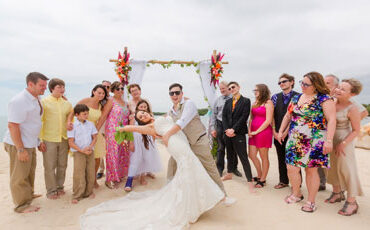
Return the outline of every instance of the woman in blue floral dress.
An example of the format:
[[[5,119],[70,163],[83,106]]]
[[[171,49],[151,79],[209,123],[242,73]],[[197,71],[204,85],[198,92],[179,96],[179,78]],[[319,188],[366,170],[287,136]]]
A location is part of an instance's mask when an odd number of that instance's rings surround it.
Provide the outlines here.
[[[300,190],[301,178],[299,174],[300,168],[305,168],[306,174],[306,183],[308,190],[308,198],[306,204],[302,207],[302,211],[309,212],[316,211],[315,199],[320,183],[317,167],[329,168],[329,153],[333,147],[333,137],[335,129],[335,103],[329,95],[329,90],[326,86],[323,78],[321,74],[316,72],[312,72],[305,75],[302,81],[300,81],[303,93],[293,97],[279,131],[279,141],[282,141],[290,131],[286,147],[286,160],[288,171],[288,176],[292,186],[292,193],[285,198],[286,203],[295,203],[303,200],[303,196]],[[289,130],[288,125],[290,121]]]

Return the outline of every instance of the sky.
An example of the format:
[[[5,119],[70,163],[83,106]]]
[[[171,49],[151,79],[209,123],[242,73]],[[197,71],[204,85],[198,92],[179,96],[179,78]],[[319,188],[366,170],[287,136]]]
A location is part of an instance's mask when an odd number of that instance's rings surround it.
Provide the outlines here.
[[[112,81],[118,80],[114,72],[114,64],[108,60],[115,57],[127,45],[132,58],[139,60],[170,60],[199,61],[209,59],[214,49],[225,53],[224,60],[231,62],[224,66],[223,80],[240,82],[242,94],[254,100],[252,92],[256,83],[266,83],[273,94],[279,92],[278,77],[283,73],[288,73],[300,80],[305,73],[316,70],[324,75],[331,73],[341,78],[356,77],[364,83],[364,91],[357,99],[363,103],[370,103],[370,69],[369,65],[370,55],[370,1],[310,0],[268,1],[230,0],[226,1],[210,0],[197,1],[193,0],[181,1],[168,0],[162,1],[127,1],[119,0],[103,1],[91,0],[87,1],[67,0],[62,1],[0,0],[0,115],[6,115],[7,105],[10,99],[25,87],[25,77],[29,72],[38,71],[51,78],[56,77],[63,79],[66,83],[66,95],[72,103],[89,96],[93,86],[105,79]],[[174,65],[167,70],[156,64],[147,68],[142,85],[143,96],[151,101],[154,111],[167,111],[171,104],[168,94],[168,86],[176,81],[184,85],[184,94],[194,100],[199,108],[207,107],[201,87],[199,78],[194,67],[181,67]]]

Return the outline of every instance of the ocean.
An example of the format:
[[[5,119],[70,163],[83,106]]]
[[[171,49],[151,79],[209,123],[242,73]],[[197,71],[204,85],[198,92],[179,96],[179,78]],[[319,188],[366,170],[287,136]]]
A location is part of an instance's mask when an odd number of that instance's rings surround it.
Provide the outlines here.
[[[0,142],[2,142],[7,129],[7,117],[5,116],[0,116]],[[201,119],[203,123],[207,128],[208,126],[208,122],[209,118],[206,114],[205,116],[202,116]],[[362,120],[361,124],[363,125],[369,123],[370,123],[370,117],[366,117],[366,118]]]

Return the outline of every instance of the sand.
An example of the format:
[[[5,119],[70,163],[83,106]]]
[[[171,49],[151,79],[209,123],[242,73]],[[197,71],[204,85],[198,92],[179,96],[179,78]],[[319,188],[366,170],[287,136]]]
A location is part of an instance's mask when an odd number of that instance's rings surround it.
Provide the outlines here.
[[[290,192],[289,188],[277,190],[272,187],[278,182],[278,173],[276,151],[273,147],[270,151],[270,170],[267,179],[267,186],[261,189],[255,194],[249,194],[245,178],[239,178],[234,176],[233,180],[224,182],[229,196],[236,198],[237,202],[232,207],[227,207],[222,204],[203,214],[196,223],[191,225],[190,230],[218,229],[222,230],[231,229],[235,230],[244,229],[325,229],[332,228],[337,230],[342,229],[370,229],[370,200],[368,196],[370,192],[370,150],[356,149],[356,153],[362,185],[366,196],[357,198],[360,206],[358,214],[350,217],[344,217],[337,214],[343,203],[329,204],[324,203],[324,199],[330,195],[331,187],[327,186],[328,190],[318,193],[317,200],[318,209],[313,214],[300,211],[301,203],[288,205],[284,203],[283,198]],[[40,212],[28,214],[18,214],[13,212],[13,205],[9,188],[9,160],[8,155],[0,143],[0,229],[4,230],[21,229],[39,230],[50,229],[70,230],[79,229],[79,216],[89,208],[105,201],[125,196],[122,184],[119,189],[111,190],[104,186],[104,178],[99,180],[101,187],[95,190],[96,198],[82,200],[76,205],[71,204],[72,176],[73,162],[71,157],[69,159],[65,185],[66,195],[57,200],[50,200],[45,197],[45,190],[42,160],[42,154],[38,152],[35,188],[35,192],[43,195],[42,197],[34,200],[33,204],[41,206]],[[148,185],[142,186],[135,182],[134,191],[142,191],[152,189],[158,189],[165,184],[166,166],[168,154],[163,145],[158,144],[164,168],[162,172],[158,174],[156,179],[148,179]],[[303,194],[307,196],[307,189],[303,186]]]

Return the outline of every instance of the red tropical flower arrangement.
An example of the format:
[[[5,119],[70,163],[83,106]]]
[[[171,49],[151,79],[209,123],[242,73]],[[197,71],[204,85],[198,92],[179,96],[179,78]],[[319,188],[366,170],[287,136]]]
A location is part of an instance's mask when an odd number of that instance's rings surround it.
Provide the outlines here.
[[[219,80],[222,76],[223,70],[222,64],[221,62],[225,54],[218,53],[215,58],[212,54],[211,61],[212,62],[210,66],[211,70],[210,72],[211,74],[211,80],[210,84],[212,85],[213,83],[214,87],[219,84]]]
[[[129,66],[130,62],[129,61],[130,53],[126,52],[128,51],[126,49],[123,53],[123,56],[119,51],[118,57],[118,61],[116,62],[116,66],[115,71],[121,82],[124,86],[129,84],[129,76],[128,74],[132,69],[130,65]]]

